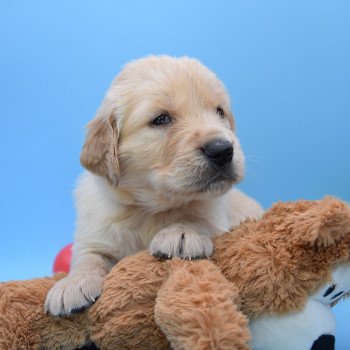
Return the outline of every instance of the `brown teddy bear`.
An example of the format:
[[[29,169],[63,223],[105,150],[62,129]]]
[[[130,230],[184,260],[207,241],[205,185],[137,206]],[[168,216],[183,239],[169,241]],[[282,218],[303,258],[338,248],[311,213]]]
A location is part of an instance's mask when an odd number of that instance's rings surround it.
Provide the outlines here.
[[[244,222],[237,228],[215,238],[215,250],[210,260],[187,261],[176,259],[164,260],[150,256],[148,252],[144,251],[124,259],[117,264],[106,278],[101,296],[89,310],[69,318],[55,318],[44,314],[43,306],[47,292],[62,275],[34,280],[4,283],[0,285],[0,349],[74,349],[84,347],[104,349],[218,349],[245,350],[250,348],[267,350],[282,349],[334,349],[334,333],[328,311],[329,305],[348,295],[350,288],[350,206],[330,196],[321,200],[278,203],[265,213],[261,220]],[[300,327],[300,322],[305,322],[300,333],[289,334],[290,327]],[[314,314],[323,316],[314,319]]]

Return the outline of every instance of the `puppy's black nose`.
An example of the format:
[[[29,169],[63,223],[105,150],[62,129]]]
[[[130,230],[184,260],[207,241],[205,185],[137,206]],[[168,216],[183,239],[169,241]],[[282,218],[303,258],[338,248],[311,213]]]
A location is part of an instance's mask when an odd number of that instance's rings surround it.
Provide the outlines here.
[[[221,166],[225,165],[227,163],[232,161],[233,155],[233,147],[231,143],[227,140],[223,139],[215,139],[208,142],[201,148],[202,152],[206,155],[209,160],[216,165]]]

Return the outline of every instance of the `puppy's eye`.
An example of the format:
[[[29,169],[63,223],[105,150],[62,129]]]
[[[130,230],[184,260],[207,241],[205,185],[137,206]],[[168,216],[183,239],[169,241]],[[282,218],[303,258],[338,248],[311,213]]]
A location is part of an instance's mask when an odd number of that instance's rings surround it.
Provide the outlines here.
[[[159,126],[169,124],[171,122],[171,118],[166,114],[165,113],[158,116],[154,119],[152,120],[151,124],[155,126]]]
[[[216,112],[222,119],[225,115],[225,113],[222,107],[218,106],[220,107],[217,107]]]

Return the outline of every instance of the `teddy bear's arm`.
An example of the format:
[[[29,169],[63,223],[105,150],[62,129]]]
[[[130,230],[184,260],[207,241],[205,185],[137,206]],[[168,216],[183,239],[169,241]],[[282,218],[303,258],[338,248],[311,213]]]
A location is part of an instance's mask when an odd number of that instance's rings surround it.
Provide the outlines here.
[[[249,333],[247,327],[247,319],[238,309],[239,298],[237,289],[233,284],[229,283],[219,270],[213,263],[207,260],[191,261],[173,260],[169,277],[158,293],[155,308],[155,320],[165,334],[175,350],[212,349],[248,350]]]
[[[61,274],[50,278],[41,278],[25,281],[18,281],[2,283],[0,286],[0,349],[15,349],[36,350],[40,348],[47,349],[72,349],[79,348],[88,342],[88,331],[85,325],[85,314],[69,319],[58,319],[44,314],[43,306],[46,295],[55,282],[65,275]]]

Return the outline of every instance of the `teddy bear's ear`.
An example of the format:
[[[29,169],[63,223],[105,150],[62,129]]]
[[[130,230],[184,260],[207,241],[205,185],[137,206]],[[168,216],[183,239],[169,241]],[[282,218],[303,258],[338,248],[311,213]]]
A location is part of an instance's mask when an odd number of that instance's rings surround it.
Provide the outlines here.
[[[304,243],[317,246],[329,246],[333,244],[344,236],[350,233],[350,207],[348,204],[333,197],[327,196],[321,200],[315,201],[315,205],[312,206],[305,211],[297,215],[294,222],[292,232],[292,239],[294,243]]]

